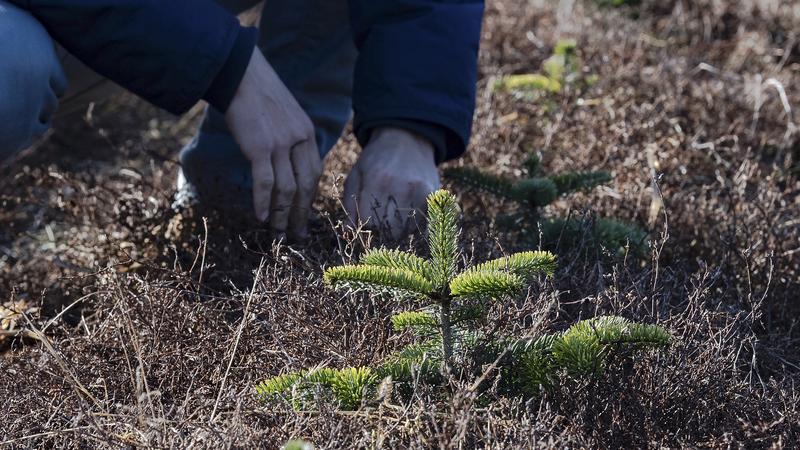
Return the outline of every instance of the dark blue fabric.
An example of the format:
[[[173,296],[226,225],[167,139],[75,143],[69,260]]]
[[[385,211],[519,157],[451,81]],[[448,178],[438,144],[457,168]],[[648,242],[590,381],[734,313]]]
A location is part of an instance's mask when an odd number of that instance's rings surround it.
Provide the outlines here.
[[[444,162],[454,157],[447,158],[450,147],[460,146],[460,139],[456,138],[456,142],[448,142],[447,136],[455,134],[446,128],[431,122],[425,122],[409,119],[384,119],[362,124],[357,131],[356,137],[358,141],[362,146],[366,146],[370,139],[373,131],[381,127],[390,127],[404,129],[425,138],[433,145],[435,152],[435,160],[437,164]]]
[[[27,12],[20,9],[4,0],[0,0],[0,166],[8,158],[32,144],[50,128],[51,120],[59,105],[58,97],[65,94],[68,81],[51,38],[39,22]]]
[[[258,30],[255,28],[243,28],[239,33],[227,61],[219,72],[207,91],[203,98],[220,111],[226,112],[236,93],[246,70],[252,57],[258,36]]]
[[[240,35],[245,32],[235,17],[212,0],[11,0],[35,16],[58,42],[93,69],[157,105],[174,113],[182,113],[202,98],[211,99],[218,110],[227,109],[219,90],[231,91],[231,83],[214,83],[219,74],[237,74],[243,72],[225,64],[245,64]],[[442,159],[450,159],[464,152],[471,132],[477,74],[477,58],[483,10],[483,0],[348,0],[354,39],[359,52],[354,79],[353,105],[356,134],[363,137],[362,127],[390,120],[401,120],[431,124],[446,130],[447,147]]]
[[[359,57],[355,72],[353,105],[355,113],[354,124],[357,135],[365,135],[359,131],[363,126],[388,119],[407,119],[439,125],[455,134],[456,139],[446,139],[449,143],[444,159],[451,159],[463,153],[470,137],[475,101],[475,88],[477,80],[477,58],[484,5],[483,1],[431,0],[350,0],[351,21]]]
[[[230,57],[243,30],[236,18],[212,0],[11,0],[16,4],[29,11],[44,25],[50,35],[70,52],[94,70],[160,107],[175,113],[181,113],[189,109],[201,98],[207,98],[207,91]],[[241,64],[241,54],[234,58]],[[215,105],[224,110],[228,105]]]

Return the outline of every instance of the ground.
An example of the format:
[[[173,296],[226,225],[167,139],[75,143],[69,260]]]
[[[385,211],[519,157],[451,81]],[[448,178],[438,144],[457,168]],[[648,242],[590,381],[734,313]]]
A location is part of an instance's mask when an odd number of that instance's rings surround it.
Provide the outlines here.
[[[402,343],[391,333],[388,316],[406,306],[390,299],[332,292],[321,284],[322,268],[350,260],[366,247],[391,243],[378,234],[347,229],[337,192],[359,149],[347,136],[327,160],[310,243],[292,246],[272,242],[268,233],[254,224],[200,210],[172,210],[178,150],[191,136],[202,109],[176,119],[126,94],[61,123],[46,142],[1,170],[0,192],[0,302],[25,316],[5,311],[0,334],[0,393],[3,397],[0,445],[14,448],[189,447],[277,448],[289,438],[304,438],[320,448],[646,448],[650,447],[793,448],[800,446],[800,182],[800,142],[794,108],[800,107],[800,3],[780,0],[650,0],[618,8],[589,1],[489,0],[481,50],[478,107],[470,152],[452,165],[470,165],[513,177],[526,153],[540,151],[546,173],[569,169],[608,170],[615,178],[608,186],[557,202],[546,213],[620,218],[649,230],[653,250],[645,260],[617,259],[573,249],[558,252],[559,268],[554,278],[537,284],[518,302],[490,313],[502,331],[561,330],[578,319],[613,313],[668,328],[674,341],[667,351],[648,353],[599,380],[574,382],[528,401],[471,395],[466,386],[454,385],[446,397],[421,387],[410,401],[369,405],[356,412],[295,411],[285,404],[259,401],[252,387],[262,378],[318,364],[338,367],[374,364]],[[529,99],[491,89],[500,75],[537,72],[560,38],[576,38],[584,75],[597,75],[592,86],[568,86],[558,94]],[[519,234],[505,232],[492,218],[509,206],[450,184],[464,207],[464,260],[475,260],[521,249]],[[417,234],[395,246],[417,248],[422,236]]]

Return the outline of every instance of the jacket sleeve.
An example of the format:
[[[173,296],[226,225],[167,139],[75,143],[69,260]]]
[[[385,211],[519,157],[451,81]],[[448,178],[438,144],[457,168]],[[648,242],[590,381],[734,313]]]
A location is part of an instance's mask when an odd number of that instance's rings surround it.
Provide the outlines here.
[[[469,141],[474,111],[477,76],[477,60],[484,5],[481,0],[350,0],[351,21],[356,45],[359,50],[354,82],[354,125],[357,136],[369,136],[362,129],[376,123],[399,120],[430,124],[446,130],[446,148],[441,159],[451,159],[463,153]]]
[[[29,11],[41,22],[56,41],[92,69],[158,106],[177,114],[184,112],[203,98],[222,111],[226,109],[238,87],[255,45],[256,30],[241,27],[237,19],[212,0],[10,0]]]

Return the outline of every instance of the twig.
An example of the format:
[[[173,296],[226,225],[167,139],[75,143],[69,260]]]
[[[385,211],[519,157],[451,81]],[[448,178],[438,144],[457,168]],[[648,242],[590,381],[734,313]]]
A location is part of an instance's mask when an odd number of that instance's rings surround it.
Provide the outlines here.
[[[32,338],[39,340],[54,359],[59,367],[67,376],[72,382],[72,386],[80,396],[87,398],[97,407],[106,413],[106,410],[97,398],[79,381],[77,377],[69,368],[61,355],[52,345],[49,340],[35,325],[26,314],[22,314],[31,329],[29,332]]]
[[[71,433],[77,431],[91,428],[91,426],[87,425],[85,426],[81,426],[60,430],[44,432],[23,436],[2,441],[0,441],[0,445],[8,445],[20,442],[21,441],[34,439],[42,437],[52,436],[56,436],[62,434]]]
[[[230,358],[227,365],[226,370],[223,376],[213,409],[209,419],[209,423],[213,422],[215,418],[217,409],[223,393],[226,382],[228,376],[234,360],[240,340],[242,334],[247,321],[250,309],[265,263],[265,259],[262,258],[256,273],[256,275],[248,297],[242,319],[238,329],[236,335]]]
[[[511,351],[513,344],[507,346],[502,353],[483,371],[482,375],[475,380],[466,391],[473,396],[477,391],[479,387],[485,380],[499,365],[503,358]],[[537,320],[530,328],[520,340],[521,341],[533,337],[534,332],[538,332],[545,318],[556,302],[551,300],[545,310],[538,316]]]
[[[203,276],[204,274],[206,255],[208,239],[208,221],[206,217],[203,217],[204,237],[202,245],[202,256],[200,269],[200,273],[198,281],[198,290],[202,286]]]

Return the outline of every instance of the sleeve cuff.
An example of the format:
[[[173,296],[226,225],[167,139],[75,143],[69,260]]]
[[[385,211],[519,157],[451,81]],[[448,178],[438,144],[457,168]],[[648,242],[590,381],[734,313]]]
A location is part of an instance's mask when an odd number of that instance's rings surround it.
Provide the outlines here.
[[[362,124],[354,131],[359,144],[363,147],[367,145],[369,141],[373,130],[380,127],[392,127],[404,129],[427,139],[433,146],[435,150],[436,163],[439,164],[459,157],[464,153],[465,147],[458,135],[448,128],[435,123],[410,119],[383,119],[371,121]]]
[[[226,112],[236,93],[252,56],[253,49],[255,48],[258,35],[257,29],[250,27],[242,27],[231,50],[227,60],[208,89],[203,98],[212,106],[220,112]]]

